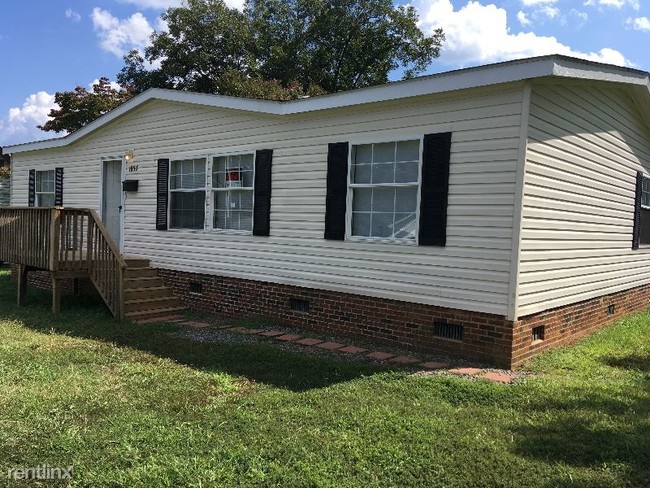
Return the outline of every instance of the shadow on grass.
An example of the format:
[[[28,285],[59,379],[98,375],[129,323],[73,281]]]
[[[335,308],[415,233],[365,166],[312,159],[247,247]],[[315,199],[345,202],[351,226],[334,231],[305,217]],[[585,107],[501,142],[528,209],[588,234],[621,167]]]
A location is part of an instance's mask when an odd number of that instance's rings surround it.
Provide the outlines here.
[[[340,361],[334,359],[290,352],[266,343],[248,344],[205,342],[193,341],[171,336],[168,332],[181,331],[184,327],[174,324],[153,324],[139,325],[114,319],[102,304],[82,297],[64,296],[62,300],[62,313],[55,317],[49,311],[51,295],[45,291],[29,287],[26,306],[18,308],[15,304],[16,288],[6,271],[2,270],[0,274],[0,320],[15,320],[36,331],[45,332],[53,331],[60,334],[109,342],[147,352],[162,357],[169,358],[181,364],[208,371],[223,372],[298,392],[327,386],[384,371],[377,367]]]
[[[622,369],[630,370],[634,370],[645,373],[650,373],[650,356],[637,356],[615,357],[607,357],[602,361],[609,366]],[[646,380],[650,381],[650,377],[649,376]]]
[[[650,358],[638,356],[604,358],[601,362],[613,367],[641,372],[643,375],[625,379],[625,383],[589,381],[582,386],[559,389],[528,405],[526,409],[528,413],[527,421],[514,429],[519,439],[514,451],[519,455],[545,461],[552,464],[561,463],[577,467],[594,467],[604,472],[613,469],[619,471],[625,466],[627,486],[650,486],[650,381],[649,370]],[[633,381],[636,387],[630,387],[629,381]],[[606,486],[598,483],[588,486]],[[558,486],[555,480],[551,486]]]

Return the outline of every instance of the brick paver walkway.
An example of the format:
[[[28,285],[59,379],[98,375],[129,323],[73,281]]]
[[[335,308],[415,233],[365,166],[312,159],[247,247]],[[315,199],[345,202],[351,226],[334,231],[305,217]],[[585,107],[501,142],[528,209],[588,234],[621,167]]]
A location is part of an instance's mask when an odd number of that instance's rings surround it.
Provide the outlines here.
[[[285,332],[273,329],[254,329],[245,327],[229,325],[213,326],[210,323],[188,320],[181,316],[173,316],[141,320],[136,323],[144,324],[158,322],[171,322],[190,327],[201,329],[211,327],[229,332],[252,335],[299,345],[308,348],[317,347],[321,349],[353,355],[358,355],[371,360],[387,361],[391,363],[450,373],[454,375],[484,379],[493,382],[503,384],[509,384],[516,380],[514,376],[501,372],[497,372],[474,367],[452,367],[452,364],[445,362],[427,361],[415,356],[398,356],[392,353],[380,351],[373,351],[368,353],[368,349],[362,348],[355,345],[323,340]]]

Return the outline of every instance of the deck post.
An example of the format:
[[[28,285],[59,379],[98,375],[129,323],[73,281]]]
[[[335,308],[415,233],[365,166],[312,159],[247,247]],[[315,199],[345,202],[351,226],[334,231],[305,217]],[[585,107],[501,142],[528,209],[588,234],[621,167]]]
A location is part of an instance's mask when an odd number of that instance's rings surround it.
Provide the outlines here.
[[[91,214],[88,216],[87,231],[87,247],[86,256],[87,264],[86,262],[87,268],[87,272],[90,274],[92,270],[93,250],[93,246],[95,245],[93,238],[94,228],[94,221]]]
[[[52,312],[54,315],[58,315],[61,309],[60,305],[61,297],[61,279],[57,277],[53,272],[52,274]]]
[[[119,268],[117,283],[118,289],[117,298],[118,296],[117,312],[116,317],[120,319],[120,320],[124,320],[125,316],[125,305],[125,281],[124,274],[125,276],[124,268],[120,266]]]
[[[26,302],[27,284],[27,276],[28,272],[27,270],[27,266],[23,264],[17,264],[17,283],[18,293],[17,302],[18,306],[24,306]]]
[[[60,239],[61,210],[57,208],[53,208],[51,211],[50,232],[50,236],[49,240],[50,244],[50,260],[49,267],[51,271],[58,271],[59,263]]]

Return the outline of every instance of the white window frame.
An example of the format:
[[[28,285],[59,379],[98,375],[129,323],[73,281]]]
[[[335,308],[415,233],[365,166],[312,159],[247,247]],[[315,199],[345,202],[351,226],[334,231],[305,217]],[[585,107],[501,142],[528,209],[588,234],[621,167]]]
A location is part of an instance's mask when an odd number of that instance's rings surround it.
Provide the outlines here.
[[[642,185],[641,200],[640,205],[642,210],[650,211],[650,204],[643,204],[643,199],[644,193],[650,196],[650,175],[646,175],[645,172],[642,176]],[[639,235],[639,248],[647,249],[650,248],[650,243],[646,242],[645,243],[641,241],[641,235]],[[648,191],[644,191],[644,185],[647,181]],[[643,214],[641,214],[639,219],[643,219]]]
[[[346,241],[357,242],[380,243],[405,245],[410,246],[417,246],[419,242],[420,210],[421,191],[422,181],[422,153],[424,141],[424,137],[421,133],[410,137],[406,136],[394,137],[387,136],[382,138],[364,139],[349,141],[348,160],[347,190],[346,213]],[[362,145],[405,142],[419,140],[418,163],[418,175],[416,197],[416,216],[415,239],[359,236],[352,235],[353,203],[353,193],[355,188],[370,188],[385,187],[396,188],[415,187],[416,183],[400,183],[362,184],[352,183],[353,153],[353,147]]]
[[[206,192],[206,230],[221,234],[252,235],[252,230],[254,226],[255,192],[256,158],[256,150],[243,151],[219,152],[210,155],[208,161],[208,166]],[[243,156],[244,155],[252,155],[253,159],[253,183],[251,187],[247,187],[237,191],[248,191],[252,192],[251,223],[251,230],[225,229],[219,229],[214,226],[214,214],[216,210],[213,201],[215,192],[233,191],[233,188],[221,188],[213,187],[213,183],[212,179],[214,159],[221,157]]]
[[[197,193],[201,191],[205,193],[208,183],[208,172],[207,167],[211,156],[203,154],[189,154],[187,155],[176,155],[172,157],[169,157],[168,176],[168,197],[167,214],[168,230],[186,232],[205,232],[207,224],[205,214],[206,203],[204,200],[204,224],[203,229],[199,228],[172,227],[171,216],[172,207],[171,203],[172,193]],[[203,188],[189,189],[171,189],[172,163],[174,162],[190,160],[205,159],[205,176]]]
[[[52,206],[53,208],[55,204],[56,194],[56,170],[36,170],[35,173],[35,206],[41,208],[51,208],[41,205],[41,199],[43,195],[52,195]],[[38,186],[39,177],[46,173],[52,173],[52,192],[36,191],[36,189]],[[41,185],[42,187],[42,180]]]

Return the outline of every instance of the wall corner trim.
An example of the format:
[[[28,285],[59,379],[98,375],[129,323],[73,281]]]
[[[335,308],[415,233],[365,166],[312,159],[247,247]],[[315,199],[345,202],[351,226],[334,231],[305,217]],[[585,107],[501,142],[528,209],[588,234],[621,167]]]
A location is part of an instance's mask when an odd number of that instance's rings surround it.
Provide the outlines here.
[[[528,142],[528,132],[530,111],[531,93],[532,91],[531,82],[525,82],[522,92],[522,104],[518,154],[516,173],[515,202],[513,216],[513,231],[511,243],[511,247],[510,275],[508,293],[508,312],[507,319],[511,321],[518,320],[519,271],[521,255],[522,221]]]

